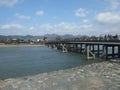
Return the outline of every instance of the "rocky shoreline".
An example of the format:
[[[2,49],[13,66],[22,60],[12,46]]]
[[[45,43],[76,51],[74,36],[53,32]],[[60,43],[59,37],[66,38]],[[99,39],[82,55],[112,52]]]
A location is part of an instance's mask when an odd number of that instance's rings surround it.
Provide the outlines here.
[[[96,63],[88,65],[77,67],[71,69],[55,71],[54,72],[44,73],[32,76],[29,76],[17,78],[7,79],[3,81],[1,79],[0,84],[0,90],[120,90],[120,63],[100,62],[102,63]]]

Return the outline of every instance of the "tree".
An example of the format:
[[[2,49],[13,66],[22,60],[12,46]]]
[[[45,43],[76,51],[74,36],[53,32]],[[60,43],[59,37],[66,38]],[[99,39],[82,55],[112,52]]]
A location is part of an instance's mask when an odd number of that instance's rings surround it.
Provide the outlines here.
[[[57,36],[55,40],[57,41],[61,41],[61,37],[59,36]]]

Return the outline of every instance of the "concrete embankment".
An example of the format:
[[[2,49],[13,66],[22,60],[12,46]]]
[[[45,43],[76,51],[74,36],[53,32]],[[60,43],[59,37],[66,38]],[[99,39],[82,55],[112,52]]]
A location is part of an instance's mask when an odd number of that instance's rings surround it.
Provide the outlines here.
[[[48,73],[44,73],[32,76],[20,77],[22,78],[7,79],[3,81],[1,79],[0,84],[0,90],[120,90],[120,64],[118,63],[103,62],[99,63],[96,63],[89,65],[82,66],[70,69],[65,70],[61,70]]]

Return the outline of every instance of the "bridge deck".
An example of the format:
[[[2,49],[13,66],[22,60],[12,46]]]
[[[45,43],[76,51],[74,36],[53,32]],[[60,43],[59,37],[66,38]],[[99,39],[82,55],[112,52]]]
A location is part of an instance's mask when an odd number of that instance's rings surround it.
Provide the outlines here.
[[[94,44],[101,45],[115,45],[119,46],[120,44],[120,42],[66,42],[69,44],[92,44],[96,45]]]
[[[120,58],[120,42],[49,42],[46,44],[50,45],[49,44],[53,47],[55,46],[60,49],[63,50],[65,47],[66,49],[66,51],[70,51],[77,52],[82,54],[86,53],[88,59],[91,58],[92,55],[92,58],[95,58],[95,55],[99,56],[103,56],[102,57],[107,59],[110,58],[115,58],[113,59],[118,58]],[[110,49],[109,47],[111,47],[111,51]],[[115,47],[117,47],[117,51],[116,49]],[[79,44],[80,46],[80,47],[78,46]],[[97,46],[97,48],[94,47]],[[84,45],[85,45],[87,46],[83,46]],[[101,45],[102,47],[99,46]],[[110,52],[111,54],[108,53]],[[72,48],[71,46],[72,44]],[[84,49],[82,48],[84,47]]]

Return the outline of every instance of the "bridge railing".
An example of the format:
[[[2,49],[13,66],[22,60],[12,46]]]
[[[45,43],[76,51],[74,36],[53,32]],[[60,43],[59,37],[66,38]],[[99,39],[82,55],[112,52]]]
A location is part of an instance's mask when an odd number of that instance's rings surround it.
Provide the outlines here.
[[[62,43],[75,42],[115,42],[120,43],[120,40],[59,40],[61,41],[51,40],[53,41],[48,41],[44,43]]]

